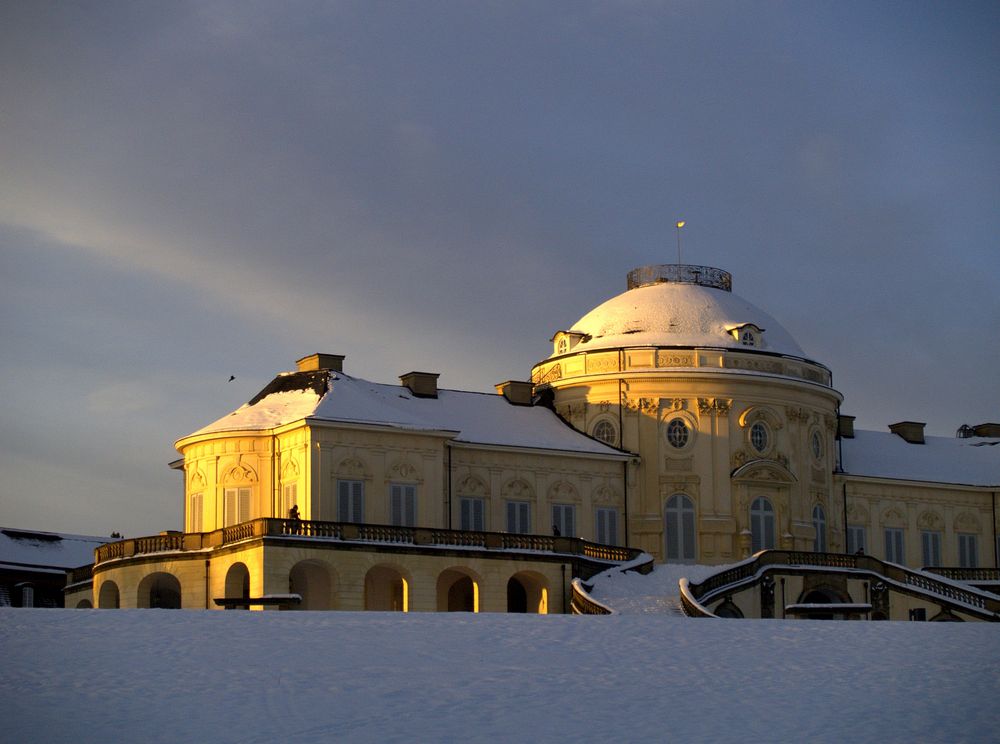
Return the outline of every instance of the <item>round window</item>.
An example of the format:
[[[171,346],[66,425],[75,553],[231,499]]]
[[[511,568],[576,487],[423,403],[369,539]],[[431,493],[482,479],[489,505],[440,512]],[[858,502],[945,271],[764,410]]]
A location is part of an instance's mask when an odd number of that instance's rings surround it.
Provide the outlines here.
[[[758,453],[762,453],[766,452],[770,444],[769,440],[770,436],[768,427],[763,421],[757,421],[750,427],[750,441],[752,446]]]
[[[811,439],[811,447],[813,456],[817,461],[821,461],[823,458],[823,442],[822,437],[818,431],[813,431]]]
[[[617,441],[617,431],[613,424],[606,420],[600,420],[595,426],[593,432],[593,437],[610,445],[615,445]]]
[[[680,449],[686,446],[690,438],[690,433],[686,420],[679,418],[674,418],[668,423],[666,431],[666,437],[669,444],[675,448]]]

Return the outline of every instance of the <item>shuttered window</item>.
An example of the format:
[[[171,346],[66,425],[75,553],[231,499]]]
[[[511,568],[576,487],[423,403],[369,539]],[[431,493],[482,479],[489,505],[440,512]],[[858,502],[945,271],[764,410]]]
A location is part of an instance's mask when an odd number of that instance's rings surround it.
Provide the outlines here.
[[[847,552],[850,553],[866,552],[866,534],[864,526],[847,526]]]
[[[904,545],[904,531],[900,528],[885,528],[885,560],[889,562],[900,564],[904,564],[905,560]]]
[[[194,533],[198,533],[202,532],[203,518],[203,497],[202,493],[195,493],[190,496],[189,531]]]
[[[972,568],[978,567],[978,542],[976,534],[958,534],[959,564],[961,567]]]
[[[618,540],[617,526],[618,522],[618,510],[610,508],[598,508],[596,512],[596,539],[598,543],[612,545],[618,545]]]
[[[923,566],[941,566],[941,533],[934,531],[922,531],[921,536]]]
[[[771,503],[766,497],[758,497],[751,505],[750,515],[752,544],[752,553],[762,550],[775,548],[775,513]]]
[[[530,502],[508,501],[506,505],[507,529],[508,533],[521,534],[530,534],[531,529],[530,522]]]
[[[575,537],[575,506],[568,504],[552,504],[552,520],[553,534],[557,534],[566,537]]]
[[[337,521],[360,523],[364,521],[364,486],[363,481],[351,480],[337,480],[337,486],[338,502]]]
[[[251,489],[248,487],[240,487],[236,488],[226,488],[224,492],[224,526],[230,526],[248,521],[250,518],[250,509]]]
[[[392,525],[415,527],[416,519],[416,485],[391,483],[390,488],[390,519]]]
[[[474,498],[464,497],[460,499],[460,525],[462,530],[479,531],[485,531],[484,516],[484,500],[480,498]]]

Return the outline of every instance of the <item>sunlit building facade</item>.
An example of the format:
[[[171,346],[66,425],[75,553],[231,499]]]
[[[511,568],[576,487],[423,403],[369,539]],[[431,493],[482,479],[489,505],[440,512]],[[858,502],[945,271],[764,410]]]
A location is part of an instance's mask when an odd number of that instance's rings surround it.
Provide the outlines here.
[[[923,437],[923,424],[902,421],[887,432],[855,432],[828,367],[809,356],[774,318],[734,293],[730,274],[710,267],[663,265],[638,268],[628,275],[627,289],[551,335],[551,353],[531,370],[530,381],[502,383],[495,395],[438,389],[436,373],[410,372],[396,385],[375,384],[347,374],[342,355],[316,354],[299,360],[296,370],[280,374],[245,406],[177,442],[184,492],[184,531],[111,544],[99,550],[92,591],[95,606],[240,606],[354,609],[566,611],[569,580],[645,553],[664,563],[731,564],[766,549],[820,553],[864,553],[892,563],[976,568],[997,565],[997,499],[1000,483],[1000,426],[967,427],[960,438]]]

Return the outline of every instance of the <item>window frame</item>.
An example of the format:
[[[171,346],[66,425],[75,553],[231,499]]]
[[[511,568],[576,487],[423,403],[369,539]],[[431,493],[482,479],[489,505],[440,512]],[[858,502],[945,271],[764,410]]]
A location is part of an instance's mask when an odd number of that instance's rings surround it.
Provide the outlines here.
[[[560,537],[576,537],[576,507],[574,504],[562,503],[553,503],[550,510],[553,528],[558,528]]]
[[[903,528],[897,527],[884,527],[884,557],[887,562],[905,565],[905,532]]]
[[[688,420],[681,416],[672,416],[666,423],[664,432],[664,436],[667,443],[673,450],[681,451],[689,447],[693,439],[693,428]],[[683,438],[675,437],[676,428],[675,424],[679,425],[681,431],[683,431]]]
[[[409,527],[415,527],[417,520],[417,484],[400,482],[389,482],[389,523],[394,526]]]
[[[505,512],[506,516],[505,523],[507,528],[507,532],[511,534],[531,534],[531,501],[508,500],[505,504]]]
[[[668,563],[691,564],[697,562],[697,515],[694,501],[687,493],[677,492],[668,497],[664,505],[664,560]]]
[[[594,425],[592,432],[592,436],[599,441],[610,446],[617,446],[618,442],[618,433],[617,428],[608,418],[600,418]],[[602,437],[598,432],[603,428],[609,430],[611,435],[610,438]]]
[[[228,527],[243,523],[250,520],[252,492],[251,486],[232,486],[224,488],[223,497],[223,526]]]
[[[846,551],[850,554],[856,554],[860,550],[862,554],[867,554],[867,530],[865,525],[848,525],[846,532]]]
[[[760,420],[756,420],[748,427],[747,434],[747,439],[753,451],[760,455],[764,455],[771,449],[772,443],[772,432],[767,422]],[[758,440],[762,441],[758,447]]]
[[[353,523],[357,524],[364,523],[364,513],[365,509],[364,498],[364,481],[356,479],[336,479],[336,495],[337,521],[344,523]]]
[[[965,568],[978,568],[978,535],[974,533],[957,533],[958,557],[958,566]]]
[[[601,544],[612,545],[618,545],[618,529],[619,513],[617,508],[609,507],[597,507],[595,513],[595,541]]]
[[[921,530],[921,553],[923,562],[922,567],[941,566],[941,548],[943,540],[943,536],[941,531],[929,530]]]
[[[461,530],[481,532],[485,530],[485,499],[480,497],[466,496],[459,496],[459,521]]]
[[[751,544],[751,555],[763,550],[775,549],[776,545],[777,519],[777,513],[769,498],[765,496],[757,496],[751,504],[749,512],[750,516]]]
[[[814,540],[814,552],[821,553],[828,552],[826,521],[825,510],[821,504],[816,504],[812,512],[812,517],[814,529],[816,533]]]
[[[204,495],[201,491],[190,494],[189,499],[189,513],[188,517],[189,529],[190,533],[200,533],[203,531],[204,499]]]

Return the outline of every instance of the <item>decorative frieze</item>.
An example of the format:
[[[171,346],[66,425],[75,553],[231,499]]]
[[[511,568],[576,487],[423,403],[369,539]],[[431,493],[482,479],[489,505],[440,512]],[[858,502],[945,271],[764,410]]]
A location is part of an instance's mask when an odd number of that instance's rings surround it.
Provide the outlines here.
[[[688,354],[665,351],[658,351],[656,357],[656,366],[661,368],[672,367],[691,367],[695,366],[694,357],[692,354]]]

